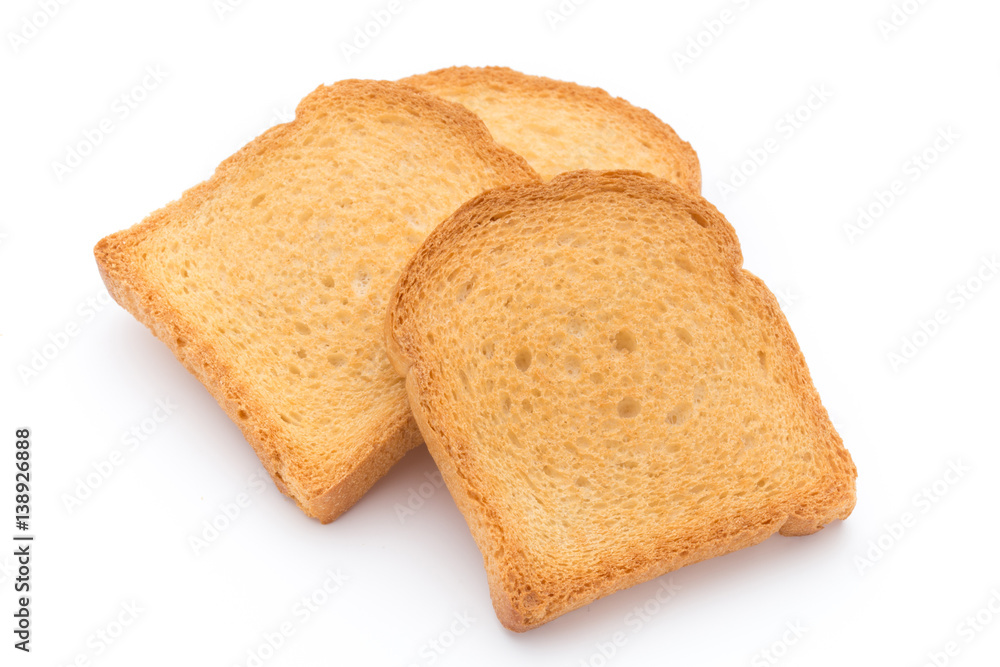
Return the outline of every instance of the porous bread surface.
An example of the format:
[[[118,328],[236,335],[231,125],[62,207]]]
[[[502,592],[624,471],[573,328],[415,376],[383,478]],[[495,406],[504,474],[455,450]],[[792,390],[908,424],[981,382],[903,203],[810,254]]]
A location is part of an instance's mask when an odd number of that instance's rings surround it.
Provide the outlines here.
[[[651,173],[695,192],[700,192],[701,177],[698,159],[691,145],[680,139],[673,129],[650,112],[608,94],[604,90],[538,76],[527,75],[504,67],[454,67],[405,78],[400,81],[466,106],[481,117],[499,142],[523,156],[546,180],[566,171],[586,169],[596,170],[629,169]]]
[[[823,408],[795,339],[770,290],[745,269],[734,229],[711,204],[659,179],[633,172],[563,174],[548,184],[505,187],[470,200],[430,236],[405,269],[390,302],[386,325],[387,351],[398,373],[406,376],[409,399],[425,439],[484,556],[493,602],[500,620],[512,630],[526,630],[609,593],[708,557],[754,544],[775,532],[800,536],[849,515],[855,503],[855,467]]]
[[[407,450],[421,441],[407,405],[403,383],[390,367],[381,341],[385,304],[402,266],[430,230],[469,197],[491,187],[538,178],[523,159],[495,143],[482,123],[466,109],[394,82],[348,81],[318,88],[299,104],[294,122],[272,128],[221,164],[214,176],[134,227],[101,240],[94,251],[109,292],[169,345],[180,360],[204,383],[243,432],[282,491],[293,497],[306,513],[327,522],[348,508]]]

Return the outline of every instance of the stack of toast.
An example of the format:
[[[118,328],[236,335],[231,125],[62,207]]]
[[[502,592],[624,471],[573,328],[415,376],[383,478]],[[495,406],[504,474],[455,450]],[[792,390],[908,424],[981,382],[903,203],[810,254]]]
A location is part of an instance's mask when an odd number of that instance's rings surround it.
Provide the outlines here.
[[[693,148],[653,114],[597,89],[497,68],[452,68],[392,82],[352,80],[318,88],[300,103],[294,121],[272,128],[222,163],[211,178],[133,227],[104,238],[94,248],[98,266],[112,296],[165,342],[240,428],[278,487],[311,516],[328,523],[352,506],[406,451],[425,442],[482,552],[495,611],[506,628],[524,631],[613,592],[700,560],[754,544],[774,533],[803,536],[852,513],[856,468],[820,401],[796,341],[771,291],[744,268],[734,227],[700,195],[700,166]]]

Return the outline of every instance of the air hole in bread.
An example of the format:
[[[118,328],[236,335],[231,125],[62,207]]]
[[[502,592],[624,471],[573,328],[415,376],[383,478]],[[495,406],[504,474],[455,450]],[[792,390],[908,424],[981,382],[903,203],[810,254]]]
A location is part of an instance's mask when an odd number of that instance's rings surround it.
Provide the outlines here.
[[[634,352],[637,348],[637,340],[634,334],[629,329],[622,329],[616,334],[615,341],[615,347],[618,351],[625,352]]]
[[[514,361],[517,368],[523,372],[526,372],[530,366],[532,361],[532,356],[531,351],[527,348],[522,348],[516,353]]]
[[[679,267],[688,272],[693,273],[695,272],[695,268],[691,262],[688,258],[682,255],[675,256],[675,262]]]
[[[635,417],[639,414],[641,407],[640,401],[632,397],[625,397],[617,404],[617,411],[619,416],[624,419],[631,419]]]
[[[690,217],[699,225],[704,228],[711,226],[709,222],[700,212],[694,211],[689,211]]]
[[[693,401],[696,406],[703,401],[705,396],[707,392],[707,386],[705,380],[700,380],[695,384],[693,392]]]
[[[460,303],[466,300],[472,288],[474,281],[470,280],[461,287],[458,291],[456,298],[456,302]]]
[[[368,293],[371,282],[371,277],[369,271],[364,268],[359,268],[355,273],[352,283],[353,290],[358,297],[363,297]]]
[[[300,334],[304,335],[308,335],[312,332],[309,326],[303,322],[299,321],[300,322],[296,322],[294,326],[296,331]]]
[[[693,408],[692,404],[687,402],[681,402],[668,412],[666,420],[668,424],[680,426],[690,418]]]
[[[693,345],[694,341],[692,334],[682,327],[679,327],[675,329],[676,336],[684,343],[688,345]]]

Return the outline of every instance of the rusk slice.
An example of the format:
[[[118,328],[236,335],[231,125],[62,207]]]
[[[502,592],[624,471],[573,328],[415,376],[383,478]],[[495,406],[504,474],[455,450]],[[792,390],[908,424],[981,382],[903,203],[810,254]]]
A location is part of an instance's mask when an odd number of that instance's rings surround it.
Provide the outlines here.
[[[409,401],[426,442],[483,554],[494,606],[503,625],[520,632],[609,594],[691,563],[756,544],[772,534],[806,535],[850,514],[855,503],[855,467],[818,397],[799,347],[772,293],[742,266],[741,250],[733,228],[711,204],[662,180],[635,172],[574,172],[545,183],[501,188],[475,197],[433,232],[404,270],[390,302],[386,323],[386,346],[395,369],[405,377]]]
[[[680,139],[674,130],[650,112],[599,89],[522,73],[503,67],[455,67],[406,78],[401,81],[463,105],[481,117],[499,142],[523,156],[546,180],[566,171],[581,170],[631,169],[655,174],[693,192],[700,192],[701,173],[697,155],[688,143]]]
[[[402,266],[433,227],[469,198],[492,187],[539,178],[523,159],[495,143],[483,123],[466,109],[403,85],[388,82],[348,81],[316,89],[299,104],[294,122],[272,128],[222,163],[212,177],[132,228],[102,239],[94,249],[100,271],[112,296],[165,342],[185,366],[201,380],[244,434],[279,487],[309,515],[328,523],[350,507],[420,438],[408,408],[403,384],[390,367],[381,341],[385,304]]]

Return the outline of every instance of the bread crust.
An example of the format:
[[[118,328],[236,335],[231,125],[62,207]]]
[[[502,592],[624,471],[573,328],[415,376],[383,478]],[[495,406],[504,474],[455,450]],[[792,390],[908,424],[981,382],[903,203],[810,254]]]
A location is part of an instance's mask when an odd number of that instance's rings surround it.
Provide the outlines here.
[[[386,348],[395,370],[406,379],[407,395],[417,423],[451,493],[466,519],[483,557],[495,610],[504,627],[522,632],[611,593],[696,562],[759,543],[777,531],[784,535],[809,535],[831,521],[848,517],[854,506],[856,469],[817,394],[798,344],[772,293],[757,277],[742,268],[742,256],[734,229],[710,203],[648,174],[624,171],[606,172],[569,172],[544,185],[514,185],[486,192],[465,204],[431,234],[404,270],[390,301],[385,323]],[[448,264],[449,248],[462,247],[464,241],[502,220],[503,214],[539,198],[566,198],[582,192],[592,193],[603,189],[668,203],[700,215],[731,270],[754,291],[769,321],[777,327],[780,345],[791,364],[793,382],[823,436],[814,448],[832,457],[831,472],[815,480],[789,504],[758,508],[739,516],[726,516],[675,541],[652,537],[648,553],[632,554],[624,567],[605,569],[582,584],[567,577],[562,584],[540,579],[522,555],[526,545],[520,541],[518,526],[497,510],[490,498],[490,489],[472,452],[476,446],[460,437],[429,396],[435,393],[434,355],[421,331],[416,331],[413,314],[421,307],[420,294]],[[545,595],[559,602],[547,605]]]
[[[694,193],[701,192],[701,171],[697,154],[690,144],[679,137],[672,127],[648,110],[634,105],[622,98],[613,96],[601,88],[583,86],[575,83],[522,73],[507,67],[469,67],[463,66],[442,69],[401,79],[401,83],[444,96],[447,89],[462,88],[476,88],[529,99],[556,96],[570,108],[584,109],[603,114],[614,121],[627,123],[637,135],[647,138],[663,156],[670,156],[679,163],[681,171],[677,184]],[[606,168],[610,165],[586,165],[593,169]]]
[[[372,425],[356,458],[342,461],[335,472],[319,486],[299,480],[289,465],[292,437],[283,424],[272,416],[266,398],[234,371],[236,361],[220,354],[210,336],[202,335],[187,314],[172,305],[167,297],[150,283],[142,267],[141,244],[166,226],[182,221],[212,198],[228,179],[257,166],[273,148],[281,145],[301,126],[309,123],[318,114],[335,111],[341,102],[370,96],[406,105],[445,123],[474,150],[476,155],[495,167],[498,177],[510,182],[539,180],[537,175],[521,157],[495,143],[484,124],[465,108],[409,87],[386,81],[346,80],[330,86],[319,86],[298,104],[295,120],[269,129],[220,164],[211,178],[185,191],[182,196],[131,228],[110,235],[97,243],[93,251],[102,278],[113,298],[164,342],[189,371],[201,381],[243,433],[279,489],[294,500],[306,514],[328,524],[353,505],[403,455],[422,441],[406,404],[397,405],[386,422]]]

